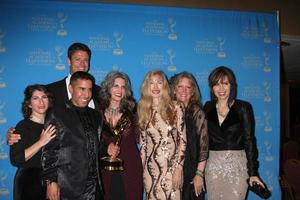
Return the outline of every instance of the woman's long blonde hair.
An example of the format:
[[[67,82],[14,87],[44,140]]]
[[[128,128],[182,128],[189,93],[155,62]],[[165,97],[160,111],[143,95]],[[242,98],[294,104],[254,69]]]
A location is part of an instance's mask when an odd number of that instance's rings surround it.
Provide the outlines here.
[[[157,70],[153,70],[148,72],[143,80],[140,92],[140,100],[138,104],[138,121],[139,125],[142,130],[146,129],[148,124],[150,123],[152,115],[152,107],[153,101],[152,97],[150,93],[150,81],[152,77],[157,75],[161,77],[163,82],[162,94],[158,107],[157,111],[161,116],[163,120],[167,122],[171,125],[173,125],[175,120],[175,112],[174,105],[171,99],[170,94],[170,88],[165,74],[161,71]]]

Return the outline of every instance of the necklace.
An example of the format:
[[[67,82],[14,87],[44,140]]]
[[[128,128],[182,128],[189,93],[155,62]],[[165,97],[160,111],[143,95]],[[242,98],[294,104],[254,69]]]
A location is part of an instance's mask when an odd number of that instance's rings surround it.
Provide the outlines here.
[[[31,115],[30,117],[30,121],[31,119],[32,121],[40,124],[44,124],[44,118],[42,118],[42,119],[37,117],[33,115]]]
[[[111,114],[111,115],[115,115],[119,113],[120,111],[120,107],[114,108],[109,107],[105,109],[105,112]]]
[[[117,123],[121,115],[119,114],[121,114],[120,111],[120,107],[114,108],[109,107],[105,109],[105,114],[107,121],[112,128],[115,127],[115,126]]]
[[[225,112],[220,112],[220,109],[218,104],[216,104],[217,114],[223,118],[225,118],[227,115],[229,111],[229,107]]]

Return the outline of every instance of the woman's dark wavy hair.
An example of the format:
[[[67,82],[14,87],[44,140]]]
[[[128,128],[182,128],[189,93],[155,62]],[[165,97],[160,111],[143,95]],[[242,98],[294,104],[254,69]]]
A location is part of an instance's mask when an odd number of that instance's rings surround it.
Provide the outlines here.
[[[101,85],[101,89],[99,94],[100,102],[103,104],[102,109],[104,110],[109,107],[111,98],[111,92],[110,94],[111,89],[114,85],[115,79],[120,78],[125,80],[125,95],[122,99],[120,103],[120,106],[121,112],[125,112],[125,110],[128,110],[132,112],[135,108],[135,100],[133,97],[133,93],[131,87],[131,83],[129,78],[128,75],[122,72],[117,71],[113,71],[109,73],[108,73],[105,78],[102,82]]]
[[[231,104],[235,98],[236,100],[237,90],[237,84],[235,76],[233,72],[230,68],[224,66],[220,66],[216,68],[209,74],[208,81],[210,89],[211,100],[213,101],[217,101],[217,97],[215,96],[213,92],[213,87],[218,83],[219,79],[221,82],[227,77],[231,87],[230,88],[230,92],[228,101],[228,105],[232,105]]]
[[[191,73],[185,71],[177,74],[176,74],[170,78],[171,95],[174,100],[177,100],[176,97],[175,93],[176,87],[181,79],[186,78],[190,81],[192,88],[192,95],[189,101],[189,103],[188,107],[190,107],[192,105],[197,104],[201,106],[202,106],[201,101],[202,99],[200,89],[195,78]]]
[[[22,103],[22,112],[23,116],[25,119],[29,119],[31,114],[32,114],[32,108],[29,107],[32,96],[35,91],[39,91],[43,92],[47,95],[49,103],[49,107],[48,109],[53,106],[53,97],[51,92],[50,94],[50,90],[49,92],[44,85],[36,84],[32,85],[30,85],[25,88],[24,93],[24,99]]]

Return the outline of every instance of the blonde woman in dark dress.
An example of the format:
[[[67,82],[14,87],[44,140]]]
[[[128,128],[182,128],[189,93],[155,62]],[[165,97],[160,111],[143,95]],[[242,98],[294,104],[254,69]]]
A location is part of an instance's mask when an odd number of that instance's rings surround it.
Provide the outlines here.
[[[208,80],[211,93],[211,101],[206,102],[204,108],[208,125],[209,145],[209,157],[206,165],[205,174],[208,197],[209,200],[214,200],[218,199],[227,200],[244,200],[246,196],[248,186],[247,179],[249,178],[250,185],[256,183],[264,187],[264,185],[259,177],[258,170],[258,154],[254,132],[255,126],[254,116],[251,104],[245,101],[240,100],[236,98],[237,83],[234,74],[231,69],[221,66],[213,70],[210,74]]]
[[[191,73],[187,72],[181,72],[181,73],[174,75],[170,80],[173,95],[175,100],[183,103],[185,108],[185,117],[186,129],[187,145],[185,155],[185,160],[183,168],[184,175],[184,179],[182,193],[182,200],[200,200],[204,199],[205,188],[204,185],[204,172],[206,161],[208,157],[208,142],[207,125],[204,112],[200,105],[200,99],[201,97],[199,88],[195,79]]]

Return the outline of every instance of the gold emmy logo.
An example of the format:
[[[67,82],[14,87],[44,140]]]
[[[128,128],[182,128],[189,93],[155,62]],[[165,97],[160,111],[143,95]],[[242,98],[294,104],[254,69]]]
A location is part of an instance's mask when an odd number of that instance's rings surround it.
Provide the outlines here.
[[[62,62],[62,56],[64,53],[64,49],[62,47],[56,46],[55,49],[56,54],[58,62],[56,65],[56,69],[59,70],[65,70],[65,66]]]
[[[57,34],[57,35],[62,36],[67,36],[68,32],[67,34],[67,30],[65,30],[64,24],[67,19],[68,16],[64,13],[63,12],[59,12],[58,14],[57,12],[57,18],[58,16],[59,20],[60,29],[58,29]]]
[[[264,144],[266,148],[266,153],[265,160],[269,162],[273,160],[274,158],[271,153],[271,150],[272,146],[271,142],[267,141],[265,141]]]
[[[1,67],[0,72],[0,89],[3,88],[7,87],[6,86],[6,84],[3,80],[2,76],[1,76],[3,73],[5,68],[3,67],[5,66]]]
[[[6,185],[7,175],[4,171],[0,170],[0,195],[5,195],[9,194],[9,191]]]
[[[271,132],[272,130],[272,126],[271,128],[270,122],[271,114],[270,113],[265,111],[263,114],[264,116],[265,122],[264,131],[267,132]]]
[[[177,40],[177,36],[174,30],[174,29],[176,25],[176,21],[171,18],[168,18],[169,28],[170,32],[168,36],[168,39],[171,40]]]
[[[1,28],[0,31],[0,53],[4,53],[6,50],[5,46],[3,44],[3,37],[4,39],[6,32],[5,34],[5,30],[4,32]]]
[[[267,179],[267,186],[270,191],[273,191],[273,187],[272,182],[273,184],[272,180],[273,176],[271,172],[268,170],[266,170],[266,174],[265,172]]]
[[[219,47],[219,49],[217,55],[219,58],[225,58],[226,56],[226,52],[225,54],[224,49],[225,39],[221,37],[218,37]]]
[[[115,44],[117,48],[113,50],[113,54],[116,55],[123,55],[124,51],[120,48],[120,43],[123,38],[123,35],[119,34],[118,32],[114,32],[113,35],[115,39]]]
[[[264,103],[265,102],[271,102],[272,100],[272,99],[269,93],[271,85],[271,84],[266,81],[262,83],[264,84],[263,85],[265,89]]]
[[[176,66],[174,64],[174,60],[176,56],[176,54],[172,49],[168,49],[167,52],[169,60],[169,62],[168,71],[173,72],[177,71],[176,70]]]
[[[0,124],[3,124],[7,122],[7,121],[2,111],[5,106],[5,103],[4,102],[0,102]]]
[[[263,53],[264,61],[264,67],[263,68],[264,72],[268,72],[267,73],[272,71],[272,69],[269,65],[269,61],[270,57],[269,53],[265,52]]]
[[[269,26],[267,20],[266,20],[262,23],[262,27],[264,32],[264,39],[263,37],[264,43],[271,43],[272,39],[271,41],[271,36],[270,38],[268,31],[269,33]]]
[[[6,139],[4,135],[2,139],[0,136],[0,159],[7,159],[8,157],[7,153],[5,152],[3,147],[6,145]]]
[[[123,160],[117,157],[105,157],[101,158],[101,161],[103,169],[110,171],[120,171],[124,170],[123,164]],[[126,130],[131,124],[131,122],[129,118],[127,117],[122,117],[116,126],[117,127],[112,128],[114,140],[116,145],[120,146],[121,140],[122,135],[124,130]]]

